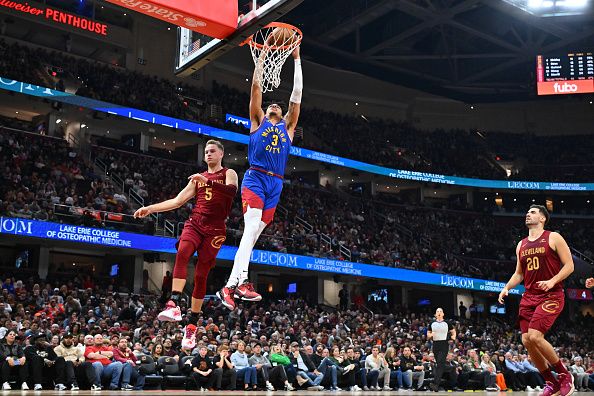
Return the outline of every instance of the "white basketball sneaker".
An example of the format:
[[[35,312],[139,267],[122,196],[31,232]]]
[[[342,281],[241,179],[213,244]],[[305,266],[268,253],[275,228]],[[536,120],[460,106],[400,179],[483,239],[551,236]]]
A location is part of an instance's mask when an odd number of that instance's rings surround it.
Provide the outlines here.
[[[197,328],[194,324],[189,324],[185,327],[184,332],[184,336],[181,343],[182,348],[192,349],[195,348],[196,344],[196,332]]]
[[[181,321],[182,317],[180,308],[171,300],[166,303],[166,309],[159,313],[157,317],[159,321],[169,322],[174,321]]]

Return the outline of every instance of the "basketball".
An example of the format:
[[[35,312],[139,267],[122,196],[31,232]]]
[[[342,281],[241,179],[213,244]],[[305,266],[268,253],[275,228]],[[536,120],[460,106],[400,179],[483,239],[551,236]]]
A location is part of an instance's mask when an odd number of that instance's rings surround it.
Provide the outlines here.
[[[278,46],[287,46],[293,44],[296,38],[294,31],[290,29],[282,27],[277,27],[273,29],[273,30],[267,40],[269,45]]]

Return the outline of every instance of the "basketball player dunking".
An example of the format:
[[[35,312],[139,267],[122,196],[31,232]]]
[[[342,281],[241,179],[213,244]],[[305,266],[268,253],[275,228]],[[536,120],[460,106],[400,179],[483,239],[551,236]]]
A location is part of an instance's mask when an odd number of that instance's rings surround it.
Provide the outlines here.
[[[559,233],[544,230],[544,226],[548,223],[549,213],[544,206],[532,205],[526,215],[525,223],[529,231],[529,235],[518,243],[516,250],[517,258],[517,269],[499,295],[499,302],[502,304],[510,289],[514,288],[524,280],[525,290],[521,300],[519,310],[519,321],[522,334],[522,341],[536,366],[546,381],[546,385],[540,396],[569,396],[575,391],[572,374],[569,373],[559,358],[553,347],[544,337],[564,308],[564,292],[562,282],[574,271],[574,264],[570,250],[564,238]],[[550,365],[559,376],[554,378]]]
[[[262,297],[254,289],[248,278],[249,262],[253,248],[264,228],[272,221],[282,189],[285,169],[299,116],[303,82],[299,46],[292,53],[294,60],[294,85],[287,113],[284,117],[281,107],[275,103],[267,107],[266,114],[262,109],[262,89],[257,77],[260,65],[256,65],[251,88],[250,115],[251,127],[248,151],[249,168],[245,174],[241,189],[244,218],[244,231],[236,254],[232,271],[227,283],[217,294],[228,309],[233,310],[235,306],[235,298],[250,301],[260,301]]]
[[[158,319],[162,321],[178,321],[182,319],[181,312],[178,306],[180,296],[185,286],[187,275],[187,266],[195,252],[198,252],[198,260],[195,268],[194,283],[190,313],[182,342],[182,347],[192,349],[196,346],[195,333],[206,290],[206,284],[209,271],[215,264],[216,256],[226,238],[226,221],[238,188],[238,177],[235,171],[222,166],[222,160],[224,156],[224,147],[220,141],[210,140],[205,145],[205,161],[208,166],[208,170],[202,173],[192,175],[188,185],[174,198],[163,202],[138,209],[133,216],[141,219],[152,213],[164,212],[179,208],[191,199],[196,197],[196,203],[189,218],[185,223],[184,228],[177,244],[177,253],[173,273],[172,296],[165,310],[158,315]]]

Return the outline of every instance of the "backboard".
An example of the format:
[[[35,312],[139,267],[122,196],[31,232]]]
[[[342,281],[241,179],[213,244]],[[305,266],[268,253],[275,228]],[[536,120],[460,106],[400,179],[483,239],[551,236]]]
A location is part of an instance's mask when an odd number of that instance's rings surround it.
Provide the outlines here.
[[[254,33],[270,23],[277,20],[300,4],[304,0],[249,0],[249,11],[244,15],[238,16],[237,30],[224,39],[218,39],[178,26],[177,35],[176,58],[174,74],[183,77],[188,76],[241,43]],[[246,0],[239,0],[240,4],[239,9],[241,13],[246,4]]]

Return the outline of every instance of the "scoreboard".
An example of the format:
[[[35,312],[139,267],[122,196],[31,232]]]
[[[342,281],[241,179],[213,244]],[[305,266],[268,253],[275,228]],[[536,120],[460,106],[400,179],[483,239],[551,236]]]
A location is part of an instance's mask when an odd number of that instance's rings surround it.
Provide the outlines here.
[[[551,56],[538,55],[536,65],[537,85],[538,95],[574,94],[581,93],[594,93],[594,56],[592,52],[573,52],[567,54]]]
[[[593,296],[591,291],[587,289],[567,289],[567,294],[570,299],[577,300],[589,301],[593,300]]]

